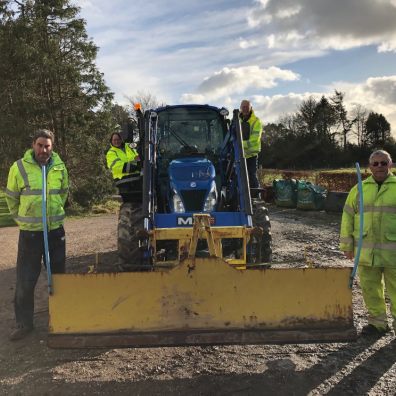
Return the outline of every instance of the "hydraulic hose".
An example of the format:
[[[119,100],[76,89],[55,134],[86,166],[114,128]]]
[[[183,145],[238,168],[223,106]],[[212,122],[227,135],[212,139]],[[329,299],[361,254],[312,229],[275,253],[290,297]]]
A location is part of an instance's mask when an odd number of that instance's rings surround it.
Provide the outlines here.
[[[356,167],[358,182],[357,187],[358,185],[359,207],[359,219],[360,217],[359,226],[359,236],[356,254],[354,258],[354,266],[351,274],[349,283],[349,287],[352,288],[353,284],[354,278],[356,274],[359,262],[362,245],[364,222],[363,194],[362,181],[359,163],[357,161]]]
[[[51,296],[53,292],[52,282],[52,278],[50,260],[49,250],[48,235],[47,212],[47,172],[46,167],[44,164],[42,167],[42,220],[43,228],[44,250],[44,258],[47,272],[48,292]]]

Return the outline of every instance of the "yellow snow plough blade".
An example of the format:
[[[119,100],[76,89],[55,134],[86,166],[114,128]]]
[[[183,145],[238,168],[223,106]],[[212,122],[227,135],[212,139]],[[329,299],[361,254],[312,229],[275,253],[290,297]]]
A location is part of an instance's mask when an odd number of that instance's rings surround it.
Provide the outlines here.
[[[49,295],[49,346],[61,348],[102,347],[136,347],[215,344],[246,344],[350,341],[356,338],[352,312],[352,292],[348,285],[351,268],[259,269],[237,270],[219,258],[187,258],[173,269],[166,271],[119,273],[115,274],[65,274],[53,276],[53,295]]]

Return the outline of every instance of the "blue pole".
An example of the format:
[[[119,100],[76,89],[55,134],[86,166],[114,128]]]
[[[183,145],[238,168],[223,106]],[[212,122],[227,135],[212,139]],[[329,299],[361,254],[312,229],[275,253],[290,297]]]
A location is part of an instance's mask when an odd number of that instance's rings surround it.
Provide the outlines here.
[[[359,216],[360,220],[359,225],[359,237],[356,255],[355,254],[354,261],[354,266],[350,278],[349,287],[352,288],[353,283],[357,270],[359,262],[362,245],[363,233],[364,223],[364,219],[363,196],[362,181],[359,163],[356,163],[356,168],[358,180],[358,184],[359,206]]]
[[[46,167],[44,164],[42,167],[42,218],[43,228],[44,250],[44,257],[47,271],[48,287],[48,292],[51,296],[53,292],[52,283],[52,278],[50,260],[49,250],[48,237],[47,212],[47,192]]]

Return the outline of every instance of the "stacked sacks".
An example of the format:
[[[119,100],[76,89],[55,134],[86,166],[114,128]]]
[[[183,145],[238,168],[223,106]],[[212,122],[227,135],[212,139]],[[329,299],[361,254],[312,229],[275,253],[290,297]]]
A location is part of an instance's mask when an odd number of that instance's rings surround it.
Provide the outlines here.
[[[297,180],[293,179],[281,180],[283,179],[275,179],[273,182],[273,188],[275,200],[276,205],[282,207],[295,208],[297,204]]]
[[[12,226],[16,225],[10,213],[9,212],[7,204],[5,198],[5,194],[2,192],[0,192],[0,227]]]
[[[303,180],[289,179],[283,180],[277,179],[273,181],[273,187],[276,205],[282,207],[303,209],[304,210],[323,210],[325,203],[327,194],[327,190],[322,187]]]
[[[323,210],[325,203],[327,194],[327,190],[322,187],[303,180],[297,181],[297,208],[305,210]]]

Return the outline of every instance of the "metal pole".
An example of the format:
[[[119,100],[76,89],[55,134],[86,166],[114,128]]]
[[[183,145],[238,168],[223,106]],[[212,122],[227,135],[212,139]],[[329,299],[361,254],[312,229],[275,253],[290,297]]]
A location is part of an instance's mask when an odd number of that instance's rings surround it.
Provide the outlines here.
[[[241,192],[240,190],[239,192],[244,202],[244,209],[247,215],[252,215],[253,213],[252,205],[251,200],[249,179],[247,170],[246,159],[244,154],[241,127],[239,116],[239,110],[234,108],[233,115],[233,120],[235,128],[236,136],[238,151],[239,156],[234,159],[239,165],[240,174],[238,176],[240,179]]]
[[[44,164],[42,167],[42,218],[43,228],[44,250],[44,258],[47,272],[48,286],[48,292],[51,296],[53,292],[52,282],[52,278],[50,260],[49,249],[48,236],[47,213],[47,181],[46,167]]]
[[[356,255],[355,254],[354,261],[354,266],[351,274],[349,283],[349,287],[352,288],[353,284],[354,278],[356,274],[359,262],[362,245],[364,222],[363,194],[362,181],[359,163],[356,163],[356,168],[358,180],[358,184],[359,206],[359,215],[360,219],[359,226],[359,237]]]

